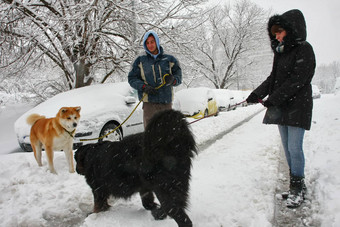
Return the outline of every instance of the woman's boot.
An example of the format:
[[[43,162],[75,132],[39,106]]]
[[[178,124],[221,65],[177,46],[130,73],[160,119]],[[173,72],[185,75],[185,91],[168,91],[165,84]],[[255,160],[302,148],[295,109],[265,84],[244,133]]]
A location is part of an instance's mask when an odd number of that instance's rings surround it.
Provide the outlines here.
[[[290,194],[290,189],[292,186],[292,176],[291,171],[289,171],[290,181],[290,183],[289,190],[285,191],[281,193],[282,199],[286,200],[287,199],[289,194]],[[304,197],[304,196],[307,192],[307,188],[303,180],[303,186],[302,190],[303,194],[303,199]]]
[[[290,179],[290,186],[289,193],[287,198],[286,205],[289,208],[295,208],[299,207],[302,203],[304,199],[305,189],[304,191],[305,186],[304,181],[304,177],[300,177],[294,176],[292,175]]]

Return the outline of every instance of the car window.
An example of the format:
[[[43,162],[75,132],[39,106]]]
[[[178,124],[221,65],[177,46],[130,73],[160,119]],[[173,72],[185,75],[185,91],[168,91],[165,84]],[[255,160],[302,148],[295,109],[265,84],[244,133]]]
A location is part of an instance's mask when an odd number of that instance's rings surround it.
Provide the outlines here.
[[[129,95],[133,97],[138,98],[138,91],[136,89],[132,88],[131,87],[129,94]]]

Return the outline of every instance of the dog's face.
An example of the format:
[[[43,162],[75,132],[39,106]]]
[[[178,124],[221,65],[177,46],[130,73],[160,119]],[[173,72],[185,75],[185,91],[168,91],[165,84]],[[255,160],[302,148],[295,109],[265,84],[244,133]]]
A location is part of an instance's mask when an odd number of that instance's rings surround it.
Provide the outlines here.
[[[62,107],[59,111],[56,117],[57,119],[58,117],[59,122],[67,131],[71,132],[75,130],[79,122],[80,117],[80,113],[81,107]]]

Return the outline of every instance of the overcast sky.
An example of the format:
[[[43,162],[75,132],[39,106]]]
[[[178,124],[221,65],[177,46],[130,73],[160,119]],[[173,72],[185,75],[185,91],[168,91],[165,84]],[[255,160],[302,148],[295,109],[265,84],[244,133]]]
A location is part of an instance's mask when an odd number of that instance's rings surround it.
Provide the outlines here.
[[[322,64],[329,64],[335,61],[340,62],[340,46],[339,42],[340,36],[340,0],[251,0],[266,10],[272,9],[272,14],[281,14],[291,9],[295,8],[301,10],[305,17],[307,26],[307,41],[311,43],[314,49],[318,66]],[[215,2],[225,3],[229,2],[228,0],[211,0]],[[231,0],[229,1],[233,2],[236,0]]]

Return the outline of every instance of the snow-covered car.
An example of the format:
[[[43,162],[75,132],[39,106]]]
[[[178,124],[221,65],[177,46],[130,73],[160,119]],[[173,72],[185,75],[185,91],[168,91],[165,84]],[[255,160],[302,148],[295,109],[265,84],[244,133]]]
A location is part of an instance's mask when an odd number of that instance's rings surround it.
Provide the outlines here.
[[[313,99],[316,99],[321,97],[321,94],[319,89],[317,85],[312,85],[312,95]]]
[[[335,94],[339,94],[340,92],[340,78],[339,76],[336,80],[335,87],[334,88],[334,92]]]
[[[218,115],[218,108],[215,95],[212,89],[203,87],[196,88],[190,88],[181,90],[176,92],[175,95],[174,106],[173,108],[182,112],[185,116],[190,117],[194,117],[192,118],[199,119],[205,117],[209,115]]]
[[[246,98],[248,97],[251,92],[252,91],[242,90],[231,90],[231,92],[234,98],[236,104],[241,104],[237,106],[247,106],[247,102],[245,102]]]
[[[26,119],[30,114],[35,113],[46,116],[48,118],[55,117],[61,107],[74,106],[81,106],[81,115],[79,124],[76,130],[75,139],[73,148],[75,149],[83,144],[96,142],[99,140],[82,141],[82,140],[102,137],[114,129],[127,119],[130,114],[138,103],[137,91],[131,87],[127,82],[116,83],[100,84],[80,88],[61,93],[51,98],[31,109],[18,118],[14,124],[14,128],[20,147],[25,151],[32,151],[29,137],[31,126],[26,123]],[[106,140],[115,141],[120,140],[125,136],[138,133],[144,131],[143,122],[143,114],[141,105],[139,105],[129,119],[121,126],[117,130],[100,140]]]
[[[236,104],[235,99],[231,91],[226,89],[213,89],[213,91],[215,94],[218,107],[219,111],[224,111],[235,110],[237,106],[234,104]]]

